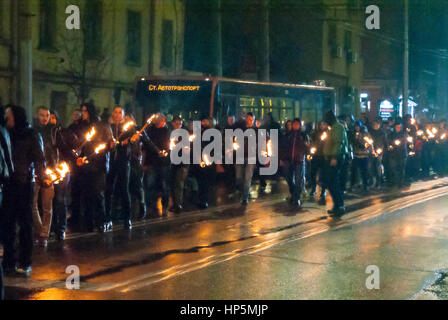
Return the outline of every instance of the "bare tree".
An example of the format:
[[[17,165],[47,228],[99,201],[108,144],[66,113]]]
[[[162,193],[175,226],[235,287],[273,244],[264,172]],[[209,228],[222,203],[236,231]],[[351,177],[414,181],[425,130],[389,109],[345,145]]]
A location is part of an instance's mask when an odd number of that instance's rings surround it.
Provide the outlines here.
[[[112,58],[110,45],[104,45],[112,42],[102,38],[104,34],[99,30],[101,34],[99,36],[102,41],[94,42],[88,37],[89,31],[89,23],[88,18],[84,15],[82,19],[81,29],[71,32],[63,32],[59,35],[58,56],[62,62],[58,67],[60,72],[69,78],[68,86],[70,87],[77,98],[79,105],[87,101],[93,88],[100,86],[99,84],[103,81],[107,67]],[[92,47],[97,46],[95,51],[92,55]]]

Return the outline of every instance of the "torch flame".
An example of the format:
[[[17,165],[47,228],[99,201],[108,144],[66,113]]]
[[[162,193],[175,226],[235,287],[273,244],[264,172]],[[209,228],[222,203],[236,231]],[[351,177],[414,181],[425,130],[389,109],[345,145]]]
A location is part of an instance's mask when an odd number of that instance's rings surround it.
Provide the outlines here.
[[[157,117],[156,113],[155,115],[154,113],[147,121],[148,125],[149,124],[153,121],[155,117]]]
[[[106,148],[106,144],[102,143],[104,144],[101,144],[95,148],[95,153],[98,154]]]
[[[325,141],[327,137],[327,133],[328,132],[324,131],[321,136],[321,141]]]
[[[413,139],[410,135],[408,138],[407,136],[407,141],[410,143],[414,142],[413,141]]]
[[[91,140],[96,133],[95,127],[92,127],[90,131],[86,133],[86,139],[87,141],[91,141]]]
[[[374,141],[370,138],[366,136],[365,135],[364,139],[369,145],[373,145],[373,143]]]
[[[446,133],[443,133],[441,136],[441,140],[444,140],[446,137]]]
[[[377,155],[383,154],[382,153],[382,149],[380,148],[379,147],[376,151]]]
[[[124,132],[128,131],[131,127],[135,126],[135,122],[134,121],[130,121],[126,123],[123,126],[123,130]]]
[[[394,143],[397,147],[398,146],[401,144],[400,139],[399,141],[398,139],[394,141]]]
[[[207,166],[210,166],[212,163],[209,158],[207,154],[204,154],[203,157],[202,162],[200,164],[201,167],[203,168]]]
[[[312,155],[316,153],[317,149],[316,147],[311,147],[310,152]]]
[[[47,168],[45,172],[50,178],[53,181],[58,179],[58,178],[55,172],[52,170],[48,168]]]
[[[62,179],[66,177],[66,176],[70,171],[70,169],[67,163],[65,162],[61,162],[56,168],[56,170],[59,174]]]
[[[422,131],[424,130],[418,130],[417,132],[417,136],[422,136],[424,132]]]
[[[196,135],[192,134],[189,136],[189,141],[192,142],[193,142],[196,137]]]
[[[233,150],[235,150],[235,151],[239,149],[239,143],[238,145],[236,137],[234,137],[233,146]]]
[[[267,143],[267,156],[270,157],[271,157],[273,153],[272,148],[272,140],[269,139]]]
[[[171,151],[174,150],[174,149],[176,145],[175,140],[176,139],[172,138],[170,139],[170,143],[169,147]]]

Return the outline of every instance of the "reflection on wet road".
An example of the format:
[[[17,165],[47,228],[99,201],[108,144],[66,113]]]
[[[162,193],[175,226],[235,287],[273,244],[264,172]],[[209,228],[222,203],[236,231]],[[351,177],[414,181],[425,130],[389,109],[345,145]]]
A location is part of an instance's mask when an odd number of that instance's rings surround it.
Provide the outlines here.
[[[280,195],[275,195],[253,202],[244,210],[236,204],[214,209],[208,212],[182,216],[165,221],[142,224],[130,231],[122,230],[107,234],[76,237],[61,244],[53,241],[47,249],[37,249],[32,277],[28,280],[17,278],[7,278],[9,297],[38,299],[277,299],[426,298],[444,298],[436,292],[443,291],[446,276],[444,271],[448,266],[447,244],[448,234],[448,214],[445,209],[448,204],[448,188],[441,183],[423,186],[429,191],[423,192],[416,186],[405,195],[399,194],[379,195],[364,199],[352,199],[348,203],[351,212],[338,221],[327,218],[324,208],[312,203],[306,202],[301,212],[290,211]],[[65,289],[66,268],[69,264],[79,266],[81,275],[81,290],[70,291]],[[381,290],[367,290],[365,284],[367,276],[365,270],[368,265],[377,265],[381,273]]]

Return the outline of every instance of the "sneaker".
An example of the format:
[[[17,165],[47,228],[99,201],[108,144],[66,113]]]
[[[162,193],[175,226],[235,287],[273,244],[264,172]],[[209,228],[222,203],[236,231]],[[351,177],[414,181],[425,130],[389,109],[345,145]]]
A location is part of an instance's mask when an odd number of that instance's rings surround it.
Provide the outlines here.
[[[23,276],[28,277],[30,276],[32,271],[32,267],[30,266],[25,266],[17,268],[16,272],[18,275],[22,275]]]

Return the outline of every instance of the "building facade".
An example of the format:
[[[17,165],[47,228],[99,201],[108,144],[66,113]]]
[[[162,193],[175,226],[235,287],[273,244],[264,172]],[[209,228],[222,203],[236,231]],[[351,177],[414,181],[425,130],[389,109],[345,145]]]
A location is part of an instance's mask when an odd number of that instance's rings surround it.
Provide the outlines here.
[[[80,106],[82,102],[93,101],[100,110],[118,105],[126,106],[129,110],[133,108],[133,86],[137,76],[183,74],[183,45],[185,10],[183,1],[178,0],[24,0],[0,0],[0,96],[2,104],[17,103],[26,107],[30,116],[40,106],[50,107],[58,111],[65,122],[69,121],[72,111]],[[69,15],[65,11],[69,5],[79,6],[81,22],[80,29],[69,30],[66,26],[66,20]]]

